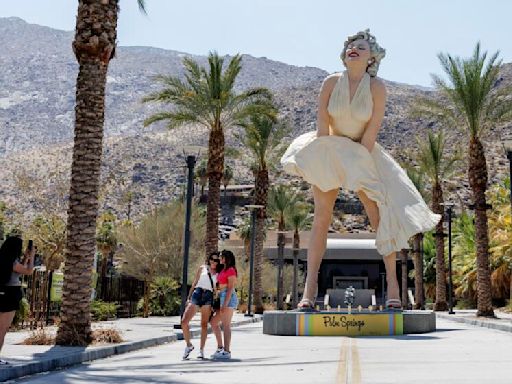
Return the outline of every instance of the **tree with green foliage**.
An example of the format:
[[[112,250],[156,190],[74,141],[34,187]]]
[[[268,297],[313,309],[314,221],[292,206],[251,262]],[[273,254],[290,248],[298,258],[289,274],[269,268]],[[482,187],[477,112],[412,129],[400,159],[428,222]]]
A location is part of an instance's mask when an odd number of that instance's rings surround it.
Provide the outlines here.
[[[442,122],[447,126],[460,128],[468,137],[468,178],[472,192],[475,215],[477,278],[478,316],[494,316],[489,265],[489,242],[486,192],[488,180],[487,163],[482,138],[486,131],[493,127],[497,127],[506,122],[512,120],[512,100],[509,96],[512,92],[511,87],[496,87],[500,74],[501,60],[498,60],[499,51],[495,53],[487,60],[487,52],[482,52],[478,42],[472,56],[464,59],[447,54],[439,54],[439,59],[448,82],[436,75],[433,77],[436,88],[441,95],[441,99],[424,99],[422,105],[423,111],[431,113],[434,118]]]
[[[294,232],[293,243],[293,270],[292,293],[292,307],[296,308],[298,304],[298,289],[299,285],[298,280],[298,258],[300,250],[300,232],[310,227],[311,223],[310,207],[303,203],[298,203],[289,209],[287,213],[287,221],[291,226]]]
[[[96,233],[96,240],[97,248],[101,255],[102,256],[100,272],[101,281],[102,283],[107,273],[108,259],[117,246],[118,241],[116,229],[116,216],[110,211],[106,211],[99,217]]]
[[[122,260],[121,273],[143,280],[145,288],[144,303],[144,314],[149,316],[150,306],[151,288],[157,277],[164,275],[180,282],[183,264],[183,232],[185,217],[185,204],[180,201],[173,201],[169,205],[157,208],[145,216],[138,225],[119,228],[120,255]],[[190,265],[195,265],[198,261],[202,260],[205,228],[205,220],[203,212],[194,204],[192,211],[191,224]]]
[[[104,125],[105,95],[108,67],[115,54],[117,39],[117,24],[119,12],[119,0],[79,0],[76,21],[75,35],[72,47],[79,66],[76,88],[75,119],[75,128],[67,226],[66,253],[63,288],[63,299],[61,309],[61,320],[56,337],[56,343],[62,345],[88,345],[91,341],[91,319],[90,308],[92,272],[96,245],[95,237],[98,208],[99,181],[101,170]],[[138,0],[139,8],[144,11],[144,0]]]
[[[207,161],[203,159],[198,164],[195,168],[195,176],[198,180],[201,187],[200,196],[204,196],[204,189],[207,184],[208,180],[207,167]]]
[[[428,181],[431,187],[432,207],[432,211],[444,217],[443,196],[443,184],[448,177],[454,172],[456,163],[459,159],[458,155],[451,156],[447,153],[445,136],[442,130],[436,133],[429,131],[425,140],[417,138],[419,148],[416,155],[416,160],[419,165],[419,168]],[[443,227],[444,220],[440,220],[436,226],[435,238],[436,244],[436,301],[434,306],[434,310],[439,311],[446,311],[448,307],[446,300],[446,283],[445,250],[444,232]]]
[[[224,187],[224,195],[226,196],[227,191],[227,187],[230,183],[233,178],[234,175],[233,170],[229,165],[226,165],[224,168],[222,180],[222,184]]]
[[[262,290],[262,282],[261,278],[263,258],[264,241],[266,237],[266,224],[269,184],[269,171],[277,161],[276,157],[283,138],[287,131],[286,126],[272,117],[261,115],[254,115],[243,124],[243,133],[237,137],[245,148],[249,150],[252,162],[252,169],[254,174],[255,180],[254,204],[264,207],[257,210],[256,215],[254,275],[254,304],[256,313],[263,313]]]
[[[235,55],[224,70],[224,58],[220,57],[215,51],[208,55],[208,69],[200,67],[198,63],[190,58],[184,58],[183,63],[185,70],[185,81],[175,76],[158,76],[157,80],[163,84],[165,88],[161,91],[153,93],[144,98],[144,102],[155,102],[167,104],[173,106],[171,110],[154,114],[144,121],[145,126],[161,121],[166,121],[169,129],[187,125],[199,125],[209,129],[208,157],[207,169],[208,185],[206,255],[218,250],[218,224],[220,201],[220,187],[224,170],[225,142],[225,130],[238,125],[254,114],[273,114],[272,97],[269,91],[264,88],[249,89],[240,93],[235,92],[234,85],[242,67],[242,56]]]
[[[284,232],[286,228],[286,218],[289,213],[300,200],[299,195],[288,186],[282,185],[278,185],[270,189],[268,200],[268,206],[269,212],[278,225],[278,238],[277,242],[278,252],[277,265],[278,263],[277,284],[277,309],[279,310],[283,309],[283,272],[284,256],[285,236]]]

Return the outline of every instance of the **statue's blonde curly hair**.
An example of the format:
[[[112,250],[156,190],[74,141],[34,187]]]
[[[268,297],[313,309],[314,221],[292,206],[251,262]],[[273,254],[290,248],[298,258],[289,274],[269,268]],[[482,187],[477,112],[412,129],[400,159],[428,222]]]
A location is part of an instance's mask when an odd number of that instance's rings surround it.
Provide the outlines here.
[[[380,62],[385,56],[386,51],[381,47],[378,44],[374,35],[371,34],[369,29],[364,30],[366,31],[361,31],[354,35],[348,37],[344,44],[344,48],[340,55],[340,57],[345,65],[345,58],[348,45],[357,40],[365,40],[368,42],[370,49],[370,56],[372,60],[372,63],[368,65],[367,70],[370,76],[375,77],[377,74]]]

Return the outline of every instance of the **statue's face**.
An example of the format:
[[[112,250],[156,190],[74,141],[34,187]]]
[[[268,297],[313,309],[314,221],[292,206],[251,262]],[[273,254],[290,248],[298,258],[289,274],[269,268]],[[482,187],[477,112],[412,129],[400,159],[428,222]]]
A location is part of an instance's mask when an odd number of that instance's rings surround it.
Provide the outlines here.
[[[345,53],[345,63],[347,64],[355,62],[363,62],[367,64],[370,57],[370,49],[368,41],[363,39],[359,39],[350,43],[347,47]]]

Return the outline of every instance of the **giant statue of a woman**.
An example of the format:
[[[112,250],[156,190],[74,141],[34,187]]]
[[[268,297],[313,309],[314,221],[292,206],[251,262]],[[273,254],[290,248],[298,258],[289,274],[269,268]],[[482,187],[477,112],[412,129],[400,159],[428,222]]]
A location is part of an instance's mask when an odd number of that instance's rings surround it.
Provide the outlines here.
[[[330,75],[324,81],[320,90],[316,132],[308,132],[295,139],[281,159],[285,172],[301,177],[312,185],[315,205],[313,226],[308,250],[306,287],[298,309],[313,310],[318,287],[318,271],[325,251],[328,228],[331,222],[334,203],[340,187],[356,192],[363,204],[371,225],[376,231],[376,249],[383,257],[386,269],[387,285],[387,308],[400,308],[399,287],[396,274],[396,252],[408,247],[408,240],[412,235],[433,229],[441,217],[431,212],[405,172],[376,141],[385,112],[386,90],[383,81],[376,76],[380,62],[386,52],[377,43],[375,37],[367,30],[347,38],[341,58],[346,70],[342,73]]]

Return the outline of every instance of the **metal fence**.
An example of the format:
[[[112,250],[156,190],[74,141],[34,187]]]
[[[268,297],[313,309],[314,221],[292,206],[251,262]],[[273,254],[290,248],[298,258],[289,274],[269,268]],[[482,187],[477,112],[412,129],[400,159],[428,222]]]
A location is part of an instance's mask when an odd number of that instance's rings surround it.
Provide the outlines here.
[[[23,285],[24,296],[29,304],[29,317],[20,324],[21,327],[28,327],[32,329],[53,323],[60,315],[60,301],[51,301],[50,294],[51,284],[49,284],[52,278],[51,272],[38,270],[35,270],[32,275],[24,277],[22,287]],[[144,282],[134,278],[125,276],[108,276],[103,278],[98,279],[95,298],[118,305],[117,317],[132,317],[137,315],[137,302],[143,297],[144,289]]]
[[[108,276],[103,278],[98,279],[96,298],[108,302],[115,303],[119,305],[117,312],[117,317],[132,317],[137,315],[137,302],[143,297],[144,291],[144,282],[135,278],[124,276]]]

